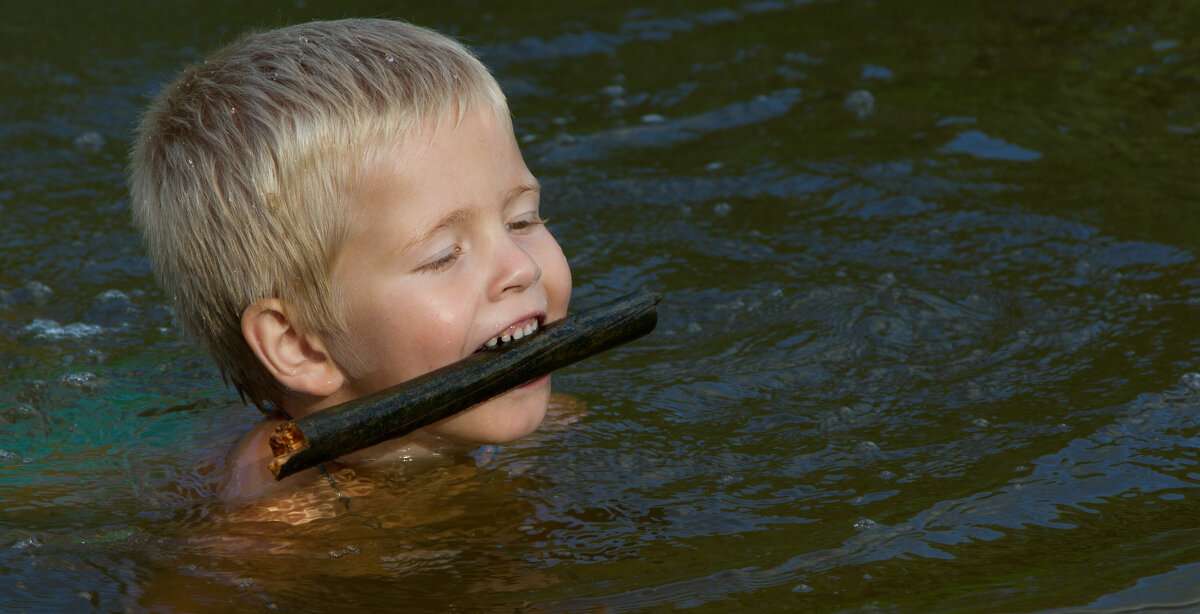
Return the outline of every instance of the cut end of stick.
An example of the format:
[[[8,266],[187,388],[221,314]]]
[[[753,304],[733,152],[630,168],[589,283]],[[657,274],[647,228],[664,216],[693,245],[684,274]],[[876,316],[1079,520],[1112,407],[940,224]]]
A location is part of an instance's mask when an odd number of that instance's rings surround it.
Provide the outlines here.
[[[290,460],[293,454],[291,453],[278,456],[269,463],[268,468],[276,479],[278,480],[287,475],[280,475],[286,463]]]
[[[269,438],[269,445],[273,455],[277,457],[297,452],[308,447],[309,443],[301,430],[294,423],[289,421],[277,426]]]

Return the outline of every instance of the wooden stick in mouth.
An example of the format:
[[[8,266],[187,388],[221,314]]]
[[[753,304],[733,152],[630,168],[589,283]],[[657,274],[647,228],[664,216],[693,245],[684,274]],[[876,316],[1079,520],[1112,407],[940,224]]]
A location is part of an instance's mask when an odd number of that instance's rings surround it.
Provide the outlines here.
[[[565,366],[648,334],[657,324],[656,307],[663,297],[657,292],[639,291],[567,318],[546,325],[533,334],[494,349],[478,352],[450,365],[381,391],[283,423],[270,435],[269,442],[274,459],[267,465],[277,480],[302,470],[390,439],[398,438]]]

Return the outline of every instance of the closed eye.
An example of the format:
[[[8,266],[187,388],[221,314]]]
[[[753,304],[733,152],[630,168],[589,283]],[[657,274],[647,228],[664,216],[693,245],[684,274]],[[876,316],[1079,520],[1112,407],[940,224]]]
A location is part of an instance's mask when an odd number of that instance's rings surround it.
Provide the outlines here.
[[[532,217],[518,219],[505,225],[506,230],[513,231],[518,231],[527,230],[534,227],[546,224],[549,220],[538,216],[530,216]]]
[[[455,246],[452,250],[441,256],[437,257],[433,260],[425,263],[419,266],[418,270],[425,272],[438,272],[447,269],[461,256],[463,251],[461,247]]]

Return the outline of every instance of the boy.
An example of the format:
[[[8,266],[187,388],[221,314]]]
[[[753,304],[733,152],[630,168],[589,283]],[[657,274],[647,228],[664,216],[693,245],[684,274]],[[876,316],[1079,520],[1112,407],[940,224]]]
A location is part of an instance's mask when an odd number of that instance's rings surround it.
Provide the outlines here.
[[[187,70],[157,98],[141,121],[131,167],[132,207],[160,283],[171,298],[179,321],[211,354],[227,379],[268,417],[244,438],[230,459],[222,496],[229,501],[254,501],[321,477],[316,468],[277,484],[266,468],[271,456],[266,439],[278,423],[362,396],[451,363],[487,346],[518,338],[566,314],[572,284],[566,259],[539,216],[539,184],[526,168],[515,140],[505,98],[487,69],[459,43],[423,28],[385,20],[344,20],[312,23],[246,36]],[[385,468],[459,447],[508,442],[531,433],[544,418],[550,391],[548,376],[406,436],[346,456],[326,465]]]

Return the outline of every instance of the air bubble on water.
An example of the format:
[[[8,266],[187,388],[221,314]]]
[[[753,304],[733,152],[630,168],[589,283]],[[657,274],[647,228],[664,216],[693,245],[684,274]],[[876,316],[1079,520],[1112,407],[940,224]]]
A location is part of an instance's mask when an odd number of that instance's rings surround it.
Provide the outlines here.
[[[329,554],[330,558],[340,558],[346,555],[353,554],[360,554],[360,549],[355,545],[351,545],[344,548],[330,551]]]
[[[716,215],[721,216],[725,216],[730,213],[732,208],[730,204],[726,202],[721,202],[713,205],[713,211]]]
[[[27,282],[20,288],[15,289],[11,291],[4,291],[0,290],[0,304],[7,304],[31,302],[38,305],[46,304],[48,298],[53,294],[53,290],[48,286],[40,282],[31,280]]]
[[[861,519],[854,524],[854,529],[861,531],[868,531],[873,530],[879,528],[880,525],[876,522],[870,519]]]
[[[650,114],[646,114],[642,116],[641,121],[647,124],[656,124],[664,122],[665,120],[664,116],[657,114],[652,113]]]
[[[602,88],[601,92],[606,95],[614,98],[618,98],[626,93],[626,89],[620,84],[612,84]]]
[[[768,298],[777,300],[783,297],[784,293],[782,289],[778,288],[773,288],[768,294]]]
[[[105,144],[105,138],[99,133],[95,131],[85,131],[74,138],[74,146],[81,151],[95,152],[101,150]]]
[[[1194,392],[1200,392],[1200,373],[1196,372],[1189,372],[1180,377],[1180,384],[1186,388]]]
[[[792,587],[791,591],[795,593],[808,593],[814,590],[811,586],[802,583],[796,585]]]
[[[863,64],[860,75],[864,79],[889,80],[893,78],[894,74],[892,70],[886,67],[869,64]]]
[[[73,338],[77,339],[99,334],[104,331],[100,326],[75,322],[64,326],[54,320],[46,319],[35,319],[32,323],[24,327],[24,331],[33,333],[40,338],[55,339]]]
[[[713,172],[719,170],[724,167],[724,162],[714,161],[716,162],[711,162],[706,165],[705,168],[706,171]]]
[[[972,424],[978,427],[985,428],[990,426],[990,423],[985,419],[981,418],[977,418],[972,420]]]
[[[885,470],[880,473],[878,477],[883,480],[889,481],[895,479],[897,476],[897,474],[891,471]]]
[[[854,113],[860,119],[865,118],[873,113],[875,109],[875,99],[872,93],[866,90],[855,90],[849,94],[845,100],[844,105],[846,109]]]
[[[883,285],[888,286],[895,284],[897,280],[896,276],[892,272],[888,272],[879,276],[877,279],[878,282]]]
[[[865,440],[857,443],[854,449],[854,453],[865,454],[876,453],[880,451],[880,447],[874,441]]]
[[[34,536],[30,536],[18,541],[12,545],[12,548],[20,550],[23,549],[42,547],[44,544],[40,539]]]
[[[702,328],[700,324],[695,322],[692,322],[687,325],[687,331],[691,333],[697,333],[701,332]]]
[[[92,391],[97,389],[106,382],[92,372],[80,372],[66,375],[61,378],[60,382],[68,386],[83,390]]]

